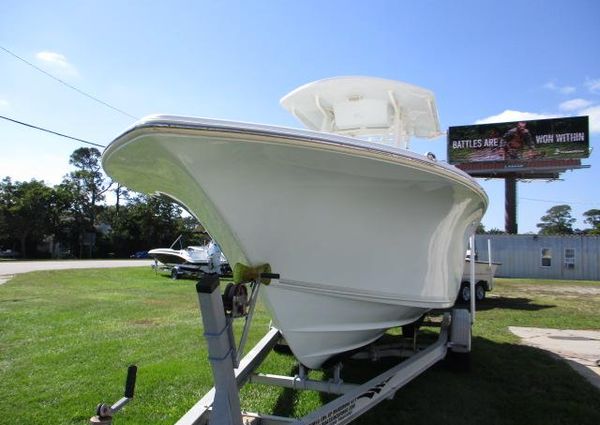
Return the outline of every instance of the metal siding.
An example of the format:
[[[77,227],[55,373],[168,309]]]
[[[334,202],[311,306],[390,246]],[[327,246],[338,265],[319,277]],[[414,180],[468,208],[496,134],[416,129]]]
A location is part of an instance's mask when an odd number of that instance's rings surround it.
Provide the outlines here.
[[[498,277],[586,280],[600,280],[600,238],[593,236],[552,236],[530,235],[476,235],[476,250],[479,260],[487,261],[488,257],[487,248],[487,239],[491,240],[493,261],[502,263],[497,272]],[[572,270],[564,268],[565,248],[571,248],[575,250],[575,268]],[[552,267],[541,267],[541,252],[542,248],[550,248],[552,252]]]
[[[582,256],[581,260],[584,279],[595,280],[600,280],[600,238],[596,237],[593,238],[590,237],[582,239]]]

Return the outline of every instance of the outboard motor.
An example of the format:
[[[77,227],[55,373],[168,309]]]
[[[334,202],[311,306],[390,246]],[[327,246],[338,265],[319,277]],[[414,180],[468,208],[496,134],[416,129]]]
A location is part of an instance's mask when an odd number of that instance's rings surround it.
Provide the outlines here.
[[[208,269],[209,273],[221,274],[221,249],[217,242],[213,240],[209,244],[207,253],[208,255]]]

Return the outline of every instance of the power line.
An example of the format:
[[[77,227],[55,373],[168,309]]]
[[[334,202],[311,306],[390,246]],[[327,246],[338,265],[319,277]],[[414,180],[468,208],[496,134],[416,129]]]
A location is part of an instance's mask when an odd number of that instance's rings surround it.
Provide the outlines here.
[[[597,202],[585,202],[587,201],[581,202],[560,201],[556,200],[548,200],[531,198],[523,197],[519,197],[520,200],[525,200],[529,201],[542,202],[558,204],[570,204],[591,205],[596,205],[599,203]]]
[[[78,138],[74,137],[61,133],[51,130],[37,126],[0,115],[0,118],[15,123],[31,128],[49,133],[66,138],[78,141],[87,144],[99,147],[105,148],[107,146],[91,142]]]
[[[69,88],[109,108],[133,119],[138,120],[139,118],[122,110],[111,105],[104,101],[92,95],[87,93],[80,89],[53,75],[32,63],[21,57],[9,50],[2,46],[0,46],[0,49],[17,59],[32,67],[38,71],[55,80],[59,82]]]

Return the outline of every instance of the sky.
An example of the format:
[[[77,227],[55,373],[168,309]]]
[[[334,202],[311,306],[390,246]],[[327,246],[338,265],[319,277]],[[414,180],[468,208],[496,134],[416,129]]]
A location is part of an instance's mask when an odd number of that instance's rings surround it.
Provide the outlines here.
[[[303,1],[271,0],[235,1],[48,1],[3,0],[0,16],[0,46],[66,83],[62,83],[0,49],[0,115],[106,146],[139,118],[156,113],[204,117],[297,127],[302,125],[278,104],[281,97],[305,83],[329,77],[354,75],[378,77],[402,81],[430,89],[435,94],[442,127],[549,117],[589,115],[590,121],[590,144],[594,149],[600,142],[600,2],[595,0],[541,1],[391,1]],[[51,186],[72,170],[67,161],[73,150],[86,145],[0,119],[0,178],[8,176],[17,181],[43,180]],[[520,233],[537,232],[536,225],[549,208],[558,204],[570,204],[576,227],[585,229],[582,212],[600,207],[600,153],[594,152],[582,162],[592,168],[565,172],[560,181],[518,182],[518,224]],[[487,228],[504,229],[504,180],[478,180],[487,192],[491,203],[482,223]],[[439,160],[446,160],[446,138],[411,141],[411,149],[417,153],[434,152]],[[65,85],[69,84],[106,104],[99,103]]]

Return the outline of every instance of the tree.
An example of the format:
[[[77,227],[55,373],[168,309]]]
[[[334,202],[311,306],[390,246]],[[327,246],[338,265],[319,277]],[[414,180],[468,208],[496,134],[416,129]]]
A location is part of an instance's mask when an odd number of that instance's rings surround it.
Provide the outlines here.
[[[193,217],[182,217],[182,208],[165,197],[138,195],[130,198],[128,203],[120,206],[118,214],[115,206],[105,207],[99,214],[99,220],[110,224],[111,230],[107,240],[99,241],[112,249],[112,253],[119,257],[128,256],[133,252],[162,247],[169,247],[178,236],[182,234],[186,245],[201,243],[202,239],[201,233],[202,229]]]
[[[583,213],[584,218],[585,216],[584,222],[591,225],[591,229],[585,229],[585,234],[600,235],[600,209],[591,209]]]
[[[97,212],[97,204],[104,199],[104,194],[110,189],[113,184],[112,182],[106,182],[101,169],[100,160],[101,155],[98,149],[94,148],[87,148],[83,147],[76,150],[71,154],[69,163],[77,168],[76,170],[70,173],[66,180],[68,183],[72,183],[79,193],[80,199],[83,203],[82,207],[89,219],[90,226],[94,225]]]
[[[505,234],[506,232],[494,227],[486,231],[486,230],[482,223],[480,223],[477,228],[476,230],[476,234],[487,234],[492,235]]]
[[[89,222],[84,205],[86,203],[81,199],[82,195],[77,185],[70,181],[66,180],[54,187],[54,210],[51,223],[54,236],[54,242],[58,242],[62,246],[61,250],[68,249],[71,255],[77,255],[81,256],[81,248],[79,252],[74,248],[80,245],[80,235],[89,229]]]
[[[577,220],[571,217],[571,207],[568,205],[558,205],[548,209],[546,215],[541,217],[541,222],[536,225],[540,229],[539,234],[544,235],[558,235],[573,234],[573,228],[572,226],[575,222]]]
[[[117,183],[116,187],[113,191],[115,195],[116,202],[115,203],[115,208],[116,216],[118,217],[121,204],[121,200],[124,199],[126,202],[129,198],[129,191],[126,187],[121,185]]]
[[[101,154],[97,148],[84,148],[76,149],[71,155],[69,163],[77,169],[68,174],[63,180],[61,187],[63,194],[67,193],[73,202],[70,208],[70,218],[72,223],[70,235],[71,246],[79,245],[79,257],[86,255],[92,256],[94,251],[96,234],[96,217],[101,207],[100,203],[104,200],[105,193],[112,187],[113,182],[107,182],[101,169],[100,160]]]
[[[18,241],[22,257],[27,256],[28,244],[34,246],[45,236],[52,233],[51,216],[54,210],[54,196],[53,189],[46,186],[43,181],[32,180],[28,182],[13,182],[8,176],[0,184],[0,198],[1,224],[3,233],[9,240]]]

